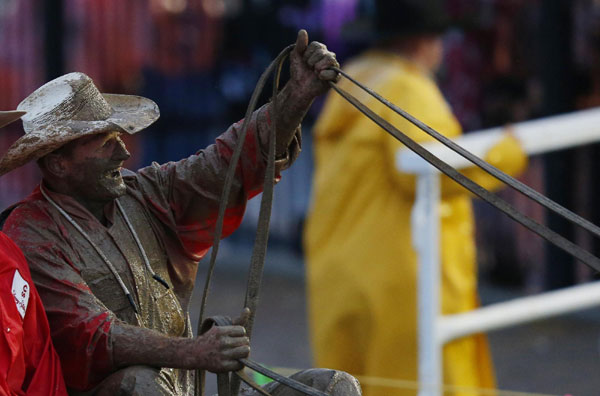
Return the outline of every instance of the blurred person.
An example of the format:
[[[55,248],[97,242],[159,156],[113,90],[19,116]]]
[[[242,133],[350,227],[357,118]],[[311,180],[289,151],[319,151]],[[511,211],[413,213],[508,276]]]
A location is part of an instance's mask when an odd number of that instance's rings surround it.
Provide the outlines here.
[[[28,265],[21,251],[4,233],[0,232],[0,323],[2,331],[0,342],[0,394],[8,396],[34,395],[41,396],[67,396],[59,359],[52,344],[48,322],[40,298],[32,281]],[[0,111],[0,128],[20,118],[24,112],[16,111]]]
[[[304,237],[306,255],[310,330],[317,365],[340,369],[355,375],[410,380],[417,380],[417,257],[411,241],[411,212],[415,199],[415,177],[396,170],[396,155],[404,146],[332,92],[328,97],[314,129],[315,169],[312,206],[307,219]],[[463,132],[433,79],[443,59],[441,34],[449,24],[442,9],[442,3],[433,1],[380,1],[375,2],[374,30],[379,44],[346,64],[345,70],[356,79],[441,133],[454,138]],[[472,310],[478,306],[474,225],[470,193],[448,178],[442,177],[440,202],[441,306],[443,315]],[[494,388],[495,380],[487,342],[483,334],[456,340],[444,347],[444,384],[479,388]],[[486,161],[512,175],[519,173],[526,167],[526,156],[515,138],[508,134],[487,152]],[[342,80],[342,86],[412,139],[424,143],[433,139],[373,98]],[[462,172],[486,189],[498,188],[500,183],[479,169],[469,168]],[[414,395],[417,391],[362,385],[366,396]]]
[[[194,391],[193,369],[203,369],[218,373],[242,369],[238,359],[249,356],[250,348],[243,325],[249,313],[246,309],[232,326],[215,327],[193,338],[188,310],[199,262],[211,247],[223,183],[242,121],[233,125],[210,146],[185,159],[160,165],[155,163],[134,173],[121,167],[130,155],[120,137],[121,133],[137,133],[153,123],[160,116],[156,104],[149,99],[127,95],[101,94],[90,78],[82,73],[70,73],[46,84],[27,97],[18,107],[29,111],[24,120],[26,135],[17,141],[0,160],[0,175],[36,159],[44,179],[31,195],[10,209],[4,228],[21,248],[30,263],[33,277],[44,301],[56,346],[71,395],[192,395]],[[277,173],[291,165],[300,150],[300,123],[313,100],[327,90],[327,82],[338,79],[336,73],[325,69],[337,64],[334,54],[317,42],[308,43],[308,34],[301,30],[290,58],[290,79],[278,95],[278,109],[267,104],[252,114],[226,212],[223,237],[232,233],[242,220],[247,200],[261,192],[264,177],[269,127],[273,115],[277,116]],[[293,378],[335,395],[360,395],[360,389],[355,379],[340,371],[312,369],[295,374]],[[267,387],[281,396],[295,393],[274,383]]]

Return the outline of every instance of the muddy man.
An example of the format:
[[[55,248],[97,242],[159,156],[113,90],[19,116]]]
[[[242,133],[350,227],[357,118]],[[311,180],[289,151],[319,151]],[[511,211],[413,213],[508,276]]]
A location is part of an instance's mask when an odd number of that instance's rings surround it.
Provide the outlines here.
[[[249,356],[250,346],[242,325],[248,314],[246,310],[231,326],[215,327],[199,337],[193,337],[188,311],[198,265],[211,246],[224,177],[242,122],[235,123],[210,146],[185,159],[160,165],[155,163],[134,173],[121,167],[130,156],[120,135],[138,133],[157,120],[160,114],[155,103],[143,97],[100,93],[90,78],[81,73],[71,73],[49,82],[28,96],[18,107],[28,114],[23,118],[25,133],[0,160],[0,174],[4,174],[33,160],[37,161],[43,177],[40,184],[29,196],[5,212],[4,230],[24,251],[49,318],[54,343],[61,359],[67,385],[72,395],[193,395],[195,368],[218,373],[241,369],[238,359]],[[334,54],[318,42],[308,43],[308,34],[301,29],[290,57],[290,79],[278,95],[278,109],[267,104],[253,113],[227,208],[222,237],[226,237],[240,225],[247,201],[261,191],[268,149],[268,130],[272,113],[277,117],[277,174],[291,165],[301,149],[300,123],[315,98],[327,91],[328,83],[339,77],[327,68],[338,65]],[[360,389],[354,378],[342,372],[314,369],[296,373],[296,379],[333,395],[360,395]],[[270,391],[278,395],[297,395],[293,391],[272,385]]]

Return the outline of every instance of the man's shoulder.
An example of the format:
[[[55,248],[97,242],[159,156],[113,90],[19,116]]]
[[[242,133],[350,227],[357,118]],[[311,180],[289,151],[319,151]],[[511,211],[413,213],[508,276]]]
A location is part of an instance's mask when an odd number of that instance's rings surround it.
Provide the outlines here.
[[[161,176],[161,170],[170,165],[171,163],[161,165],[156,162],[153,162],[149,165],[141,168],[134,172],[134,171],[128,169],[122,168],[121,173],[122,178],[128,189],[136,195],[141,193],[141,192],[149,187],[148,183],[153,184],[158,184],[162,181]]]
[[[45,221],[50,222],[51,218],[48,214],[48,209],[50,205],[38,191],[34,191],[31,195],[19,202],[6,209],[0,216],[6,217],[6,223],[17,221],[26,223],[33,221]]]
[[[123,178],[124,179],[128,180],[132,180],[136,178],[137,176],[136,172],[130,170],[125,168],[122,168],[121,171],[121,175]]]
[[[9,236],[17,245],[21,246],[20,242],[24,240],[30,240],[29,234],[33,231],[35,232],[52,229],[56,226],[54,221],[48,211],[49,205],[39,193],[34,192],[22,201],[8,208],[0,214],[1,230]]]

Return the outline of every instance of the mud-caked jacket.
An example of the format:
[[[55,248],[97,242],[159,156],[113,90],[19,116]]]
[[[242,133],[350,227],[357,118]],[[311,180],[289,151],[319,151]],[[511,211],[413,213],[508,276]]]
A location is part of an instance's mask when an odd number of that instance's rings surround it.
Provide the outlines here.
[[[39,187],[28,197],[14,207],[4,226],[4,230],[21,248],[30,264],[33,277],[46,308],[54,342],[61,359],[67,385],[76,390],[88,390],[116,370],[111,339],[111,326],[118,321],[149,328],[171,336],[192,337],[188,308],[199,262],[212,245],[220,197],[226,172],[242,125],[241,121],[233,125],[210,146],[185,159],[160,165],[155,163],[136,172],[122,171],[127,188],[126,194],[118,199],[139,238],[154,272],[167,281],[169,288],[154,280],[145,266],[140,250],[125,220],[114,202],[106,206],[105,213],[108,224],[104,226],[87,210],[71,197],[44,189],[83,229],[108,258],[131,293],[140,312],[140,322],[112,272],[90,244],[42,195]],[[229,235],[240,225],[245,209],[247,200],[261,192],[266,164],[264,135],[259,117],[268,117],[268,107],[263,107],[252,115],[226,211],[222,237]],[[173,394],[184,394],[193,387],[192,372],[186,370],[162,369],[161,375],[169,377],[167,382],[174,384]],[[278,162],[279,171],[289,165],[299,152],[299,128],[285,159]]]

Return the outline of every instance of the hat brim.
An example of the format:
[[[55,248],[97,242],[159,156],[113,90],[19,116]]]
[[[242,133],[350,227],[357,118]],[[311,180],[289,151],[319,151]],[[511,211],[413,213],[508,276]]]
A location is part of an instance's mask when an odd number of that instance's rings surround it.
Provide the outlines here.
[[[5,174],[32,161],[36,160],[56,150],[66,144],[82,137],[100,133],[115,131],[125,132],[129,134],[134,134],[146,128],[156,121],[160,115],[157,104],[149,99],[132,95],[102,94],[113,109],[113,113],[106,120],[96,121],[84,121],[70,120],[57,122],[46,128],[33,131],[19,138],[7,151],[5,155],[0,158],[0,176]]]
[[[0,128],[1,128],[21,118],[27,112],[23,111],[0,111]]]
[[[130,134],[134,134],[146,128],[155,122],[160,116],[159,108],[155,102],[147,98],[133,95],[109,94],[102,94],[105,99],[113,109],[113,113],[106,121],[114,124],[118,126],[125,132]]]

